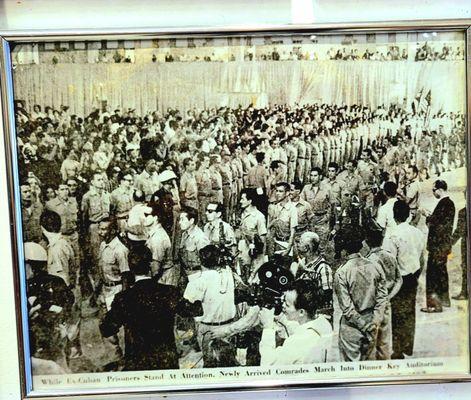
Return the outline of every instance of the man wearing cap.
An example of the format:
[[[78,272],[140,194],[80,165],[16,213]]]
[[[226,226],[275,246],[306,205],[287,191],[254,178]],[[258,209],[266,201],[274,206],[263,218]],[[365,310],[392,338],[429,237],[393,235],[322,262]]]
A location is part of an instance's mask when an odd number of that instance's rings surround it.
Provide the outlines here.
[[[267,253],[270,257],[274,254],[280,254],[285,256],[292,255],[295,234],[298,223],[298,214],[295,205],[290,199],[290,186],[285,182],[279,182],[275,188],[275,203],[270,204],[268,211],[268,226]]]
[[[74,301],[74,295],[61,277],[49,274],[47,270],[48,258],[46,250],[37,243],[27,242],[24,245],[24,250],[27,285],[29,324],[29,332],[31,344],[34,349],[33,354],[36,359],[36,365],[43,365],[42,360],[48,360],[56,362],[63,368],[67,368],[64,356],[65,332],[65,324],[70,321],[71,312]]]
[[[211,243],[202,230],[197,226],[198,222],[198,215],[197,210],[187,208],[183,208],[180,215],[179,224],[182,231],[181,240],[179,246],[179,254],[182,268],[181,273],[181,278],[185,275],[191,275],[201,270],[201,265],[198,252],[205,246]]]
[[[118,178],[119,186],[111,192],[110,200],[111,214],[115,216],[117,220],[119,230],[123,233],[126,227],[129,213],[134,204],[133,196],[134,192],[132,185],[133,179],[130,173],[118,172]]]
[[[75,265],[78,269],[80,265],[80,255],[81,253],[79,245],[79,237],[77,228],[78,212],[78,207],[76,199],[69,196],[69,187],[65,184],[60,184],[56,192],[57,196],[45,203],[46,209],[57,213],[61,219],[61,235],[69,241],[73,249],[75,256]],[[71,276],[75,276],[74,271]]]
[[[388,301],[388,294],[384,274],[378,264],[363,257],[360,253],[362,246],[362,235],[358,232],[357,235],[352,234],[351,239],[344,246],[347,253],[347,258],[345,262],[336,272],[334,278],[334,290],[339,302],[339,307],[342,313],[339,330],[339,342],[340,360],[345,361],[357,361],[375,359],[376,353],[376,340],[378,328],[383,320],[384,316],[384,311]]]
[[[159,176],[157,172],[157,165],[155,159],[151,159],[146,162],[145,168],[142,173],[137,176],[135,184],[136,189],[142,191],[145,195],[147,201],[149,201],[151,197],[161,186],[161,181],[159,180]]]

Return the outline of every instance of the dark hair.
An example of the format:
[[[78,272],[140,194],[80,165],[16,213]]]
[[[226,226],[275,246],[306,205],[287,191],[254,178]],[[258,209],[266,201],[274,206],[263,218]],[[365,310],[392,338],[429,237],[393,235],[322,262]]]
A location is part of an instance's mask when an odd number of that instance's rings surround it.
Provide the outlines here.
[[[270,169],[273,170],[277,170],[275,169],[279,168],[280,164],[281,164],[283,163],[279,160],[275,160],[270,163]]]
[[[259,153],[256,153],[255,158],[256,156],[256,160],[258,163],[262,163],[264,161],[265,157],[265,153],[261,152],[257,152]]]
[[[136,202],[144,202],[145,200],[145,193],[139,190],[134,190],[133,195],[133,200]]]
[[[313,167],[311,170],[311,175],[312,173],[312,172],[317,171],[320,177],[321,175],[322,177],[323,173],[321,168],[316,166],[317,167]]]
[[[412,169],[413,173],[416,175],[418,175],[419,171],[416,165],[409,165],[408,168],[411,169]]]
[[[294,190],[299,190],[300,192],[303,188],[303,184],[301,182],[297,181],[295,181],[292,186],[293,186]]]
[[[391,198],[397,195],[397,185],[395,182],[389,181],[387,182],[385,182],[383,190],[386,195]]]
[[[255,207],[258,197],[258,196],[255,189],[251,188],[244,188],[243,190],[242,188],[240,195],[243,196],[241,195],[245,194],[246,198],[252,202],[252,206],[253,204]]]
[[[401,200],[397,200],[394,204],[393,209],[394,219],[399,222],[404,222],[409,218],[410,212],[410,208],[408,204],[405,201]]]
[[[447,191],[447,183],[443,180],[436,180],[434,183],[433,187],[436,189],[444,189],[442,190]]]
[[[61,219],[59,214],[53,211],[48,210],[44,210],[46,211],[43,211],[40,217],[40,224],[45,230],[49,232],[56,233],[60,232],[61,226]]]
[[[219,248],[215,245],[214,244],[210,244],[200,249],[199,253],[201,264],[203,267],[208,268],[214,268],[218,266],[219,264],[220,256],[220,252]]]
[[[384,237],[384,233],[382,229],[379,229],[379,225],[378,227],[371,227],[373,228],[367,230],[366,235],[366,241],[369,247],[372,248],[380,247],[382,245]]]
[[[292,285],[290,289],[296,292],[297,296],[295,301],[294,306],[297,310],[305,310],[309,318],[313,319],[315,317],[318,307],[318,299],[320,298],[319,294],[319,289],[316,284],[309,281],[303,280],[296,280]]]
[[[135,275],[148,275],[151,269],[151,265],[153,258],[152,253],[149,248],[144,246],[140,246],[138,251],[130,251],[128,256],[128,260],[130,271]]]
[[[190,207],[182,207],[181,214],[186,214],[188,219],[193,219],[194,221],[194,225],[197,225],[199,221],[198,214],[198,210],[194,208]]]
[[[289,192],[291,189],[290,185],[286,182],[279,182],[274,186],[277,187],[282,187],[284,188],[286,192]]]
[[[331,162],[328,164],[328,168],[335,168],[335,169],[337,173],[339,169],[339,165],[335,162]]]
[[[218,212],[222,213],[224,209],[223,204],[214,202],[210,202],[209,204],[208,202],[208,205],[212,204],[216,205],[216,207],[214,211],[217,212]]]

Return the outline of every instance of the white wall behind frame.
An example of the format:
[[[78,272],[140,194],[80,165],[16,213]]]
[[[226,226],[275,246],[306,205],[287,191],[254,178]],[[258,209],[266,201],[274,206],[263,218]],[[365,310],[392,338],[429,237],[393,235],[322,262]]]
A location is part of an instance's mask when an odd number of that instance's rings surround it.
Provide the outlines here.
[[[312,21],[301,20],[300,16],[318,23],[454,18],[471,18],[471,0],[393,0],[235,0],[231,1],[211,0],[196,1],[192,0],[110,0],[106,1],[88,0],[73,1],[65,0],[2,0],[0,4],[0,30],[105,28],[140,28],[164,26],[194,26],[274,24],[303,23]],[[3,138],[0,144],[0,251],[1,258],[0,271],[0,326],[2,332],[0,336],[0,400],[19,400],[18,363],[15,327],[15,315],[12,286],[10,238]],[[311,398],[334,399],[421,399],[425,398],[451,400],[468,399],[471,391],[471,384],[458,384],[384,387],[372,388],[309,390],[269,393],[262,393],[250,396],[246,393],[221,395],[185,396],[179,398],[206,399],[306,399]],[[146,399],[157,398],[161,396],[145,396]]]

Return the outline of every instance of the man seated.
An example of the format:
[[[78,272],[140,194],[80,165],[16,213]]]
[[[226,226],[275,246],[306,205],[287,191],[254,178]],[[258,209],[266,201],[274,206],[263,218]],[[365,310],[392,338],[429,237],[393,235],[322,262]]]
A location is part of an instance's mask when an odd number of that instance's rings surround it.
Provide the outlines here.
[[[306,364],[326,362],[328,350],[331,346],[332,326],[324,315],[317,313],[319,306],[318,301],[319,297],[313,284],[306,281],[299,280],[294,282],[292,289],[285,293],[282,312],[288,321],[294,321],[299,324],[285,340],[282,346],[276,347],[276,325],[274,317],[274,310],[262,308],[259,315],[263,328],[262,337],[259,347],[261,358],[261,365],[277,365]]]

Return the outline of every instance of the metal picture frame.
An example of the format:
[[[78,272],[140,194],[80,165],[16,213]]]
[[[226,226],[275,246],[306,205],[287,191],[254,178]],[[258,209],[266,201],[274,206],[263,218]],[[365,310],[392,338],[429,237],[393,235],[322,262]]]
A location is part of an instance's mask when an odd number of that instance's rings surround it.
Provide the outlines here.
[[[12,235],[10,239],[14,261],[12,266],[15,283],[15,296],[20,362],[21,366],[20,370],[22,398],[52,398],[58,396],[85,396],[90,399],[96,396],[110,395],[125,399],[128,394],[146,394],[155,393],[164,394],[244,391],[257,391],[269,389],[318,387],[341,387],[421,383],[440,383],[464,381],[471,381],[471,372],[468,364],[468,373],[447,375],[435,374],[370,378],[308,379],[284,379],[279,377],[268,380],[253,380],[241,384],[237,382],[194,385],[166,385],[159,387],[137,387],[105,389],[68,390],[35,391],[32,386],[32,378],[29,354],[25,276],[22,233],[17,146],[14,111],[14,90],[11,51],[15,44],[34,42],[40,43],[66,41],[119,40],[203,37],[268,36],[304,34],[327,35],[408,32],[443,31],[458,31],[464,33],[466,49],[465,56],[466,69],[467,151],[467,202],[469,206],[471,167],[469,160],[469,140],[471,133],[469,119],[471,112],[471,20],[467,19],[446,20],[404,21],[373,23],[317,24],[273,26],[235,26],[207,28],[194,27],[182,28],[116,29],[4,31],[0,33],[0,82],[3,116],[4,137],[6,152],[9,204]],[[467,242],[468,282],[471,282],[471,244]],[[471,330],[471,322],[468,309],[468,335]],[[469,231],[471,219],[468,213],[467,226]],[[471,291],[468,286],[469,296]]]

